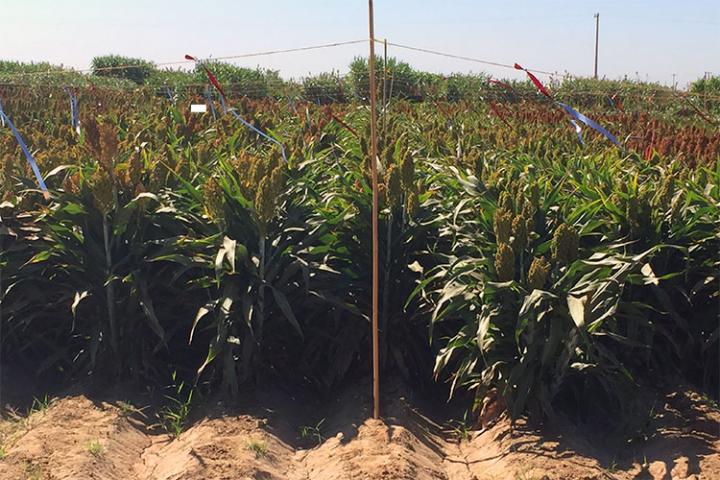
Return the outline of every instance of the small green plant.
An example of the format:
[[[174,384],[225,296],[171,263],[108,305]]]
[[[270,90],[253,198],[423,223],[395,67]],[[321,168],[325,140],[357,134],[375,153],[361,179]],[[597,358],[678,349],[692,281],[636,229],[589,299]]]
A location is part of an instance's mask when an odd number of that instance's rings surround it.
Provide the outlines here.
[[[118,407],[120,411],[120,415],[124,417],[130,416],[136,410],[134,406],[128,402],[124,401],[119,401],[118,403]]]
[[[93,440],[87,445],[88,452],[96,458],[101,456],[104,454],[105,450],[102,444],[97,440]]]
[[[33,402],[27,415],[31,415],[34,413],[46,411],[52,403],[52,399],[49,398],[47,394],[41,398],[33,397]]]
[[[119,412],[122,417],[128,417],[134,414],[138,414],[144,418],[146,417],[142,411],[147,407],[138,408],[133,405],[129,402],[125,401],[119,401],[118,404]]]
[[[256,459],[262,458],[267,455],[268,449],[266,442],[259,440],[253,439],[247,442],[247,447],[250,451],[254,453]]]
[[[322,433],[322,426],[325,421],[324,417],[314,426],[302,426],[300,429],[300,437],[303,441],[311,438],[315,439],[318,445],[319,445],[323,442],[325,438]]]
[[[710,396],[706,394],[702,394],[701,396],[701,400],[708,406],[714,409],[719,410],[720,410],[720,403]]]
[[[173,383],[169,388],[173,390],[173,395],[165,395],[165,398],[169,400],[169,404],[160,409],[158,416],[161,425],[166,431],[176,437],[179,437],[184,430],[189,416],[194,392],[192,388],[187,386],[183,380],[178,383],[176,372],[173,372],[172,377]]]
[[[5,449],[1,444],[0,447],[0,460],[4,459],[7,455],[7,453]]]
[[[450,430],[452,435],[459,441],[466,441],[470,439],[470,435],[472,431],[471,423],[468,419],[468,411],[466,410],[461,420],[451,420],[449,423]]]

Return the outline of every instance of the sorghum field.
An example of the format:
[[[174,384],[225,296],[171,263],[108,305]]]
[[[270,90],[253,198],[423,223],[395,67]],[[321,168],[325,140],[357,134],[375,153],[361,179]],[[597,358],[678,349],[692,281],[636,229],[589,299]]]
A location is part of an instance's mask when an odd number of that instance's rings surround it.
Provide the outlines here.
[[[587,128],[581,145],[563,110],[535,93],[492,101],[393,99],[380,116],[380,339],[384,421],[367,421],[370,390],[371,191],[368,106],[357,99],[336,103],[231,96],[237,114],[284,145],[267,141],[229,114],[191,114],[189,105],[206,101],[195,92],[170,98],[149,88],[127,91],[105,87],[78,90],[80,130],[70,126],[68,98],[61,88],[0,87],[3,106],[34,155],[52,196],[45,200],[10,129],[0,128],[2,357],[6,421],[0,429],[0,477],[5,478],[288,478],[670,478],[712,478],[720,472],[718,430],[720,251],[720,131],[692,109],[659,106],[642,98],[627,99],[622,107],[567,92],[568,102],[615,134],[623,149]],[[7,399],[26,390],[28,413]]]

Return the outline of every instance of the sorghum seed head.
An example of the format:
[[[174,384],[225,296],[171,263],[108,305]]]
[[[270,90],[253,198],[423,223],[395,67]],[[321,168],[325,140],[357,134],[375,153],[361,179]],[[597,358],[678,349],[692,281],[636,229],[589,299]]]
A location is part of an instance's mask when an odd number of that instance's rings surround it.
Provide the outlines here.
[[[513,205],[511,197],[508,191],[503,191],[503,192],[500,197],[498,204],[501,209],[511,212],[513,211]]]
[[[271,182],[271,192],[272,196],[276,199],[282,194],[284,187],[286,178],[282,166],[278,166],[272,171],[270,180]]]
[[[536,210],[540,208],[540,189],[538,183],[533,183],[530,188],[530,199],[532,207]]]
[[[99,158],[102,153],[100,142],[100,134],[98,124],[94,116],[89,116],[82,121],[84,128],[83,128],[86,144],[95,157]]]
[[[551,246],[554,259],[561,264],[567,264],[577,259],[578,258],[579,242],[579,234],[570,226],[563,223],[556,229],[553,237]]]
[[[513,246],[516,253],[520,253],[522,251],[526,248],[528,241],[527,220],[520,215],[517,215],[512,222]]]
[[[530,202],[524,202],[522,210],[522,216],[526,221],[526,229],[528,234],[533,231],[535,226],[534,223],[534,217],[536,211]]]
[[[672,204],[670,210],[670,221],[675,221],[678,217],[683,203],[683,199],[682,192],[673,199]]]
[[[672,174],[668,174],[663,180],[661,187],[656,196],[656,205],[665,213],[670,206],[674,192],[674,177]]]
[[[117,156],[119,146],[119,142],[117,129],[113,124],[104,123],[99,126],[100,146],[101,154],[98,160],[101,166],[108,172],[113,170],[115,157]]]
[[[515,275],[515,258],[513,250],[507,243],[499,243],[495,256],[494,265],[499,281],[508,281],[513,279]]]
[[[391,165],[387,170],[385,176],[386,191],[388,204],[391,208],[395,208],[401,205],[402,191],[402,184],[401,173],[396,165]]]
[[[80,175],[77,171],[76,173],[66,176],[63,182],[63,189],[66,193],[77,194],[80,192]]]
[[[530,266],[527,279],[528,286],[533,289],[542,289],[546,284],[551,268],[551,264],[542,257],[538,257],[533,260]]]
[[[261,181],[258,187],[256,194],[254,207],[262,228],[264,229],[273,217],[276,205],[275,198],[272,191],[272,176],[266,176]]]
[[[415,172],[414,164],[414,160],[411,155],[407,154],[404,158],[402,162],[401,168],[402,174],[402,180],[403,186],[405,190],[412,188],[414,182]]]
[[[224,193],[221,186],[218,184],[217,180],[211,177],[207,179],[203,186],[203,204],[206,213],[211,220],[215,222],[221,221],[224,217]]]
[[[419,209],[420,206],[419,199],[417,192],[413,191],[407,196],[406,203],[406,211],[411,217],[415,215]]]
[[[99,168],[93,175],[91,183],[91,190],[93,197],[93,201],[97,209],[104,215],[106,215],[111,212],[114,206],[114,201],[113,184],[109,173]]]
[[[495,211],[493,222],[494,231],[497,243],[509,243],[512,226],[512,213],[504,209],[500,208]]]

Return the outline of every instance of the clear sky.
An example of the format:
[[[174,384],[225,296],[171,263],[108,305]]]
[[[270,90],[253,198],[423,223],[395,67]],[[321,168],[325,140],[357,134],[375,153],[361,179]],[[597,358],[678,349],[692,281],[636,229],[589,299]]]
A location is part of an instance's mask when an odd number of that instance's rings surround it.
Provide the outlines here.
[[[720,0],[455,0],[445,1],[413,0],[375,0],[376,36],[390,41],[504,63],[518,62],[530,68],[584,75],[592,75],[594,43],[594,12],[600,12],[599,74],[612,78],[626,76],[671,84],[673,72],[681,86],[709,72],[720,75]],[[367,0],[257,0],[251,1],[229,0],[0,0],[0,59],[49,62],[86,69],[94,55],[116,53],[163,62],[181,60],[186,52],[204,58],[367,38]],[[307,52],[282,54],[236,61],[240,65],[278,69],[284,77],[296,77],[333,69],[345,72],[353,56],[367,53],[367,44]],[[499,77],[516,76],[519,72],[390,48],[389,54],[410,62],[416,67],[442,73],[484,71]]]

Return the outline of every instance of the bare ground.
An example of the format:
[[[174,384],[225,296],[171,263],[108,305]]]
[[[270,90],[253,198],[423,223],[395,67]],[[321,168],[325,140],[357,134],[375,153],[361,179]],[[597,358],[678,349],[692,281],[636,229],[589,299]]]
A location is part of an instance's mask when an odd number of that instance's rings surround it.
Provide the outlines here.
[[[720,479],[720,411],[687,388],[665,395],[653,420],[653,434],[645,442],[611,450],[592,446],[586,434],[567,425],[541,431],[530,429],[521,422],[513,426],[504,416],[488,428],[474,431],[457,427],[453,432],[447,425],[428,417],[417,401],[400,386],[386,388],[382,421],[369,419],[368,383],[351,386],[334,399],[319,404],[276,389],[248,395],[232,408],[218,401],[199,410],[188,429],[176,438],[153,427],[152,419],[112,398],[122,398],[111,392],[101,397],[74,392],[53,400],[48,407],[27,415],[6,414],[0,422],[0,479],[66,480],[93,479],[182,480],[240,480],[244,479],[331,480],[379,479],[406,480],[441,480],[668,479]]]

